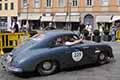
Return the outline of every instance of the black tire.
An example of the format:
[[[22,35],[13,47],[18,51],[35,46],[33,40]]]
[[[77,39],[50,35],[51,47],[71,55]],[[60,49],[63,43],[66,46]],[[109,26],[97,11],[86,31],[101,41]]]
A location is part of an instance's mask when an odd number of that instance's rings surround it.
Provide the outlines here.
[[[107,58],[108,60],[108,56],[104,54],[106,53],[102,52],[98,54],[97,64],[98,63],[100,65],[107,63],[108,62]]]
[[[54,61],[46,60],[48,61],[44,61],[39,64],[37,68],[38,73],[43,76],[49,75],[54,73],[57,69],[57,63]]]

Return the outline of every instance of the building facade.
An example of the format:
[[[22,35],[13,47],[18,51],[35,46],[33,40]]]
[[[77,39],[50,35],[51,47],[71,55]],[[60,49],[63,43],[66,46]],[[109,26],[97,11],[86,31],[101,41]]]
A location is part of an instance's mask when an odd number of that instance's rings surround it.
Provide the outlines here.
[[[27,21],[29,22],[29,26],[32,26],[34,28],[39,28],[48,26],[48,25],[50,22],[59,29],[63,29],[64,28],[77,30],[78,27],[80,23],[84,23],[85,25],[90,24],[95,29],[100,27],[102,23],[107,30],[109,28],[111,24],[110,20],[111,20],[116,17],[119,17],[120,15],[120,0],[19,0],[18,16],[18,20],[21,21],[21,24],[26,24],[26,20]]]
[[[18,13],[18,0],[0,0],[0,30],[5,30],[11,27],[13,20],[13,19],[17,19]]]

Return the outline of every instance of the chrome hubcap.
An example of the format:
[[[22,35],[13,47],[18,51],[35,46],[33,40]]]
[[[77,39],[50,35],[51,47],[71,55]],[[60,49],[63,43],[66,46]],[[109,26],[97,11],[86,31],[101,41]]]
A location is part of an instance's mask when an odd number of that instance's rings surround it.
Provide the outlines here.
[[[100,60],[102,60],[106,57],[105,56],[102,52],[102,54],[100,54]]]
[[[50,69],[52,65],[51,64],[50,62],[44,62],[43,65],[43,69],[48,70]]]

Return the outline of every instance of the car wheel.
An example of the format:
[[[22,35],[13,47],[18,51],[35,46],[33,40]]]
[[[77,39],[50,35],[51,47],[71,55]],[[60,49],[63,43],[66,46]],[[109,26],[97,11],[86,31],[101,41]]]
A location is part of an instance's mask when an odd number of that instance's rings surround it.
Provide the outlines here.
[[[52,61],[44,61],[38,65],[37,70],[39,74],[45,76],[45,75],[49,75],[55,72],[57,68],[57,66],[56,62]]]
[[[100,53],[99,53],[97,62],[99,63],[97,64],[101,64],[99,65],[104,64],[107,62],[107,56],[102,52]]]

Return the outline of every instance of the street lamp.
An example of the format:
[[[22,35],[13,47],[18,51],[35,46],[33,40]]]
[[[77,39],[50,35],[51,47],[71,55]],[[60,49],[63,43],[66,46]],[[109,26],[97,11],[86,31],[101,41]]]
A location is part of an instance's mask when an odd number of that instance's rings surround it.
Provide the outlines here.
[[[29,25],[28,24],[29,24],[28,20],[29,14],[29,4],[28,3],[26,4],[27,12],[26,11],[27,19],[26,24],[27,26],[26,25],[27,28],[28,29],[29,29]]]
[[[66,10],[67,8],[66,12],[65,21],[66,22],[65,25],[65,29],[69,30],[68,29],[67,18],[68,14],[69,14],[68,10],[68,6],[69,0],[67,0],[66,6],[67,4]]]
[[[42,30],[42,26],[41,21],[42,16],[40,16],[40,21],[39,19],[40,23],[40,30]]]
[[[69,17],[68,20],[69,21],[67,25],[68,30],[69,30],[71,25],[70,26],[71,18],[71,4],[70,0],[67,0],[67,16]]]
[[[71,29],[71,2],[69,2],[69,29]]]

